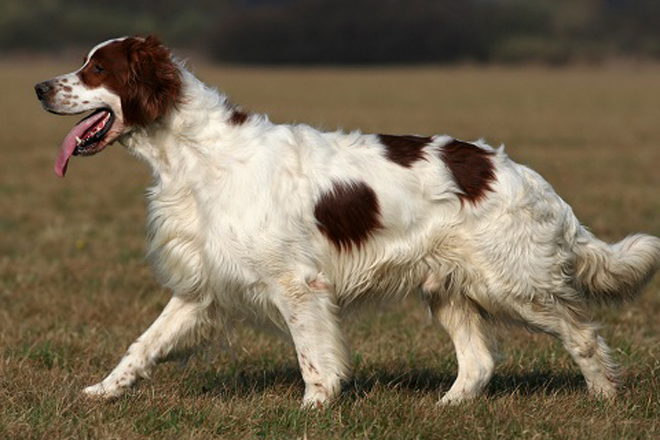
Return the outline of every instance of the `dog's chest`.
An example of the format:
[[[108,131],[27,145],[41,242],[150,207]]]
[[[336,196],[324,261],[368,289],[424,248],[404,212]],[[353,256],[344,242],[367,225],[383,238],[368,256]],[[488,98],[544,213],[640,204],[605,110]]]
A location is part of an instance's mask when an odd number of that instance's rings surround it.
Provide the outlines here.
[[[198,289],[204,278],[204,265],[201,251],[200,220],[196,201],[191,191],[185,188],[156,188],[151,189],[148,208],[148,255],[153,264],[156,275],[160,283],[178,293],[188,293]]]
[[[264,247],[259,244],[268,233],[261,226],[268,217],[254,214],[247,216],[249,199],[242,203],[236,198],[229,203],[219,194],[211,201],[207,194],[188,188],[153,188],[149,198],[148,234],[149,242],[149,254],[159,281],[165,286],[178,293],[208,290],[239,290],[258,281],[258,262],[263,259]]]

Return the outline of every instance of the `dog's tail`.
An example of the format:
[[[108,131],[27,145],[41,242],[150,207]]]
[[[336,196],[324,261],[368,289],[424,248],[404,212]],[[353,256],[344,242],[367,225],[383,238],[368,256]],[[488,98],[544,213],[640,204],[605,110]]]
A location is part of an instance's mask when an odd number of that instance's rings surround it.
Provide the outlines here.
[[[576,256],[575,268],[577,280],[582,290],[589,300],[601,304],[617,304],[633,299],[638,296],[645,284],[649,281],[660,267],[660,239],[649,235],[637,234],[629,236],[618,243],[610,245],[599,240],[583,228],[574,249]]]

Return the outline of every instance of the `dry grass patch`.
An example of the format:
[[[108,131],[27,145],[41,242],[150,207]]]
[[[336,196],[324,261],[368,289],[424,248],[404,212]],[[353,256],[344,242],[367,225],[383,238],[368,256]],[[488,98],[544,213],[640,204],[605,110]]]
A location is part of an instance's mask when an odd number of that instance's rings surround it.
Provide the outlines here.
[[[169,295],[158,286],[143,259],[145,218],[143,192],[150,179],[147,169],[116,146],[93,158],[72,160],[66,180],[58,180],[51,170],[58,146],[73,120],[44,114],[32,93],[33,83],[74,67],[42,64],[0,65],[4,113],[0,133],[0,438],[120,438],[353,438],[651,438],[660,436],[660,280],[655,280],[641,300],[619,311],[598,311],[598,318],[606,323],[605,334],[626,370],[621,398],[611,403],[589,397],[576,367],[559,344],[544,336],[504,331],[503,358],[486,396],[472,403],[452,408],[435,408],[439,393],[448,389],[456,373],[451,342],[414,301],[349,322],[356,376],[347,386],[340,401],[328,409],[309,412],[298,409],[303,389],[291,347],[245,328],[233,357],[221,350],[212,362],[197,357],[185,368],[168,363],[131,395],[111,403],[89,401],[80,395],[81,388],[102,378],[115,364],[122,351],[157,316]],[[306,122],[329,129],[340,127],[376,132],[429,134],[443,132],[468,140],[485,137],[493,144],[504,142],[511,157],[540,171],[574,207],[579,217],[604,239],[617,240],[634,230],[660,235],[660,148],[660,88],[658,67],[641,70],[444,69],[346,70],[250,69],[203,67],[196,72],[208,82],[219,85],[249,110],[270,113],[274,120]]]

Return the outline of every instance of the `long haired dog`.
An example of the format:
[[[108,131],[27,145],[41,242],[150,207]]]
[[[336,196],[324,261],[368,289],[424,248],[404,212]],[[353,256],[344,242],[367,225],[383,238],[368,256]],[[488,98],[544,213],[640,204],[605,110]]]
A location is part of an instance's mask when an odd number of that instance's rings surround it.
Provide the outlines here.
[[[155,37],[113,39],[93,48],[80,69],[36,85],[36,93],[46,110],[62,115],[93,111],[65,137],[55,164],[56,174],[64,176],[71,155],[94,155],[116,140],[151,167],[156,181],[149,191],[148,226],[149,254],[160,282],[174,294],[158,319],[132,344],[115,369],[101,382],[84,390],[87,394],[109,398],[118,396],[147,376],[158,362],[187,351],[238,319],[273,324],[291,337],[305,384],[304,406],[317,406],[335,398],[350,371],[350,357],[341,322],[344,313],[360,304],[400,298],[414,291],[451,336],[458,360],[458,378],[439,403],[456,403],[480,394],[495,370],[493,330],[497,323],[517,324],[558,337],[581,369],[591,392],[610,397],[616,393],[616,367],[588,312],[597,304],[617,304],[635,298],[660,265],[660,239],[646,235],[633,235],[612,246],[597,239],[580,224],[569,207],[537,173],[510,160],[503,151],[478,142],[465,142],[446,136],[403,136],[321,132],[306,125],[275,125],[264,116],[246,113],[187,71]]]

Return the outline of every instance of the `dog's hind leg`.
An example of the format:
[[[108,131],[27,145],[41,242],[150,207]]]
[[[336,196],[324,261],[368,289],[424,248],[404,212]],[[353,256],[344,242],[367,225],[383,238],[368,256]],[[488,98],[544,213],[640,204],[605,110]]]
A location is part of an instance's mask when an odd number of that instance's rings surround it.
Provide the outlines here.
[[[442,405],[459,403],[477,396],[484,390],[491,378],[495,367],[496,340],[494,334],[494,330],[477,305],[467,298],[461,297],[452,297],[446,299],[442,304],[432,307],[432,311],[446,330],[451,338],[455,348],[458,365],[458,375],[450,390],[437,402]]]
[[[573,308],[568,307],[557,301],[543,305],[536,303],[527,303],[517,306],[517,312],[531,327],[552,335],[560,339],[582,371],[590,391],[597,395],[605,397],[615,397],[617,390],[619,369],[611,357],[609,348],[602,337],[597,334],[598,325],[588,320]]]
[[[273,296],[273,301],[287,324],[295,347],[302,376],[305,383],[305,392],[303,400],[303,407],[317,407],[329,402],[339,394],[341,387],[341,382],[349,376],[350,370],[349,350],[339,324],[338,307],[333,293],[329,284],[319,278],[309,281],[291,276],[280,281],[280,285]]]
[[[185,351],[191,349],[210,336],[212,329],[208,315],[208,308],[197,302],[189,301],[174,295],[155,322],[131,345],[117,366],[103,381],[84,390],[87,395],[108,398],[118,397],[133,386],[139,378],[148,378],[153,367],[158,363]]]

